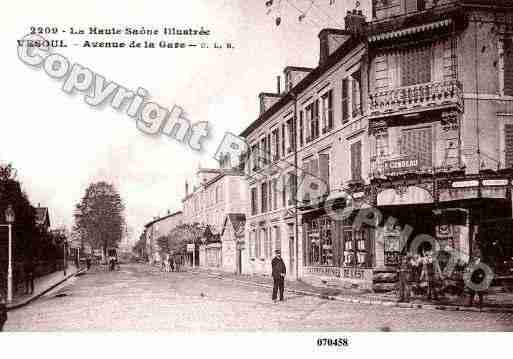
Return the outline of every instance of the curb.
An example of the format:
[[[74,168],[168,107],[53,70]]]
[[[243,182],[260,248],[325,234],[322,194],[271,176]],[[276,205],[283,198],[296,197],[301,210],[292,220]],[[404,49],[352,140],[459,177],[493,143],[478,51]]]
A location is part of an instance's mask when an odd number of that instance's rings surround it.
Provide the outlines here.
[[[30,298],[29,298],[22,302],[15,304],[7,305],[7,311],[18,309],[27,305],[38,299],[42,296],[54,289],[58,286],[70,279],[86,271],[85,267],[84,269],[78,270],[78,271],[63,278],[63,279],[56,283],[52,285],[48,288]]]
[[[423,304],[421,303],[407,303],[384,300],[366,299],[362,299],[347,297],[328,295],[300,290],[292,289],[285,289],[285,292],[318,297],[322,299],[331,300],[355,304],[378,305],[389,307],[395,307],[405,309],[415,309],[438,310],[468,312],[489,313],[513,313],[513,309],[506,308],[486,307],[479,308],[454,305]],[[214,278],[222,280],[230,280],[236,282],[253,285],[258,287],[267,288],[274,288],[270,285],[235,279],[222,277],[221,275],[215,275]]]

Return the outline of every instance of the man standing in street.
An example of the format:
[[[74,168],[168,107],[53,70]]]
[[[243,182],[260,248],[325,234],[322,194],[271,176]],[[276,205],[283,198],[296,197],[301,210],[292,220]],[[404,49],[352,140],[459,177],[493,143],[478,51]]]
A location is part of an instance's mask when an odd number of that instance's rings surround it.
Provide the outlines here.
[[[277,299],[277,295],[278,289],[280,296],[280,301],[284,300],[283,296],[284,290],[284,280],[286,273],[286,268],[284,263],[281,257],[281,251],[276,249],[275,256],[271,262],[272,268],[272,275],[274,283],[273,288],[272,299],[275,303]]]

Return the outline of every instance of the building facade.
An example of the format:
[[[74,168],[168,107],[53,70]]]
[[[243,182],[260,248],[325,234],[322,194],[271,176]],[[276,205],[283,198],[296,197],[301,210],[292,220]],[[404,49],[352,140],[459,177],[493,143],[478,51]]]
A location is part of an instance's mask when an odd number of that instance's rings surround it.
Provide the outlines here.
[[[146,224],[143,233],[146,239],[146,254],[151,264],[158,263],[162,261],[164,253],[163,254],[158,243],[159,238],[167,235],[176,227],[184,223],[182,210],[173,213],[169,213],[165,216],[157,218]]]
[[[511,1],[465,0],[458,1],[404,0],[375,0],[372,9],[372,20],[368,22],[359,10],[347,12],[345,30],[326,29],[320,32],[320,63],[315,69],[289,67],[285,69],[285,92],[260,94],[260,115],[243,133],[251,150],[246,164],[250,200],[245,232],[248,263],[242,272],[269,274],[274,250],[281,249],[289,276],[315,282],[379,288],[382,278],[395,271],[400,257],[406,253],[421,254],[434,246],[457,254],[462,261],[473,255],[488,256],[481,251],[486,238],[479,238],[481,224],[499,217],[512,220],[511,197],[513,153],[513,22]],[[428,235],[434,239],[417,247],[418,235]],[[511,244],[500,247],[512,256]]]
[[[200,267],[219,268],[223,267],[223,250],[221,234],[226,219],[229,214],[245,214],[248,204],[248,186],[241,171],[230,169],[209,169],[199,168],[196,180],[198,184],[189,193],[189,183],[186,184],[186,195],[183,200],[184,222],[190,224],[197,223],[205,227],[205,232],[201,237],[199,243],[195,244],[195,252],[194,257],[199,259],[198,263]]]

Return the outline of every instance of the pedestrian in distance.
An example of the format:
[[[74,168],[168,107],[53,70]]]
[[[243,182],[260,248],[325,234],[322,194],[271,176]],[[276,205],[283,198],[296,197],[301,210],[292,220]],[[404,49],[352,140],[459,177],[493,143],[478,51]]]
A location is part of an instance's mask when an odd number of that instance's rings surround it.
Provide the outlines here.
[[[284,281],[286,273],[286,268],[284,263],[281,257],[281,251],[276,249],[275,256],[271,263],[272,267],[273,287],[272,299],[275,303],[277,299],[278,290],[279,291],[280,301],[284,300],[283,293],[284,295]]]
[[[440,267],[437,259],[433,257],[431,252],[428,252],[424,258],[421,279],[427,281],[427,299],[430,300],[432,299],[437,300],[439,295],[438,290],[442,279],[442,275]]]

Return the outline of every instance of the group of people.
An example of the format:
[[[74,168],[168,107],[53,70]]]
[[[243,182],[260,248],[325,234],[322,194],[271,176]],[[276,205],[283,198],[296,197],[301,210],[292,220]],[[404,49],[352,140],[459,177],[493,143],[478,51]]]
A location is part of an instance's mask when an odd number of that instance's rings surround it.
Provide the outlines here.
[[[426,251],[423,256],[416,255],[414,256],[408,255],[403,257],[398,268],[398,277],[399,301],[404,302],[409,302],[413,293],[422,294],[426,295],[428,300],[432,299],[437,300],[442,296],[444,291],[446,275],[441,271],[439,259],[433,257],[432,251]],[[470,295],[470,304],[471,306],[475,295],[479,297],[479,305],[481,306],[483,302],[483,292],[473,290],[463,284],[463,291]],[[477,271],[471,275],[473,283],[480,283],[483,279],[482,271]],[[466,265],[466,271],[476,263],[476,258]]]
[[[162,261],[161,266],[162,264],[162,270],[166,272],[179,272],[180,270],[180,263],[179,261],[175,261],[174,257],[171,255],[167,255]]]

